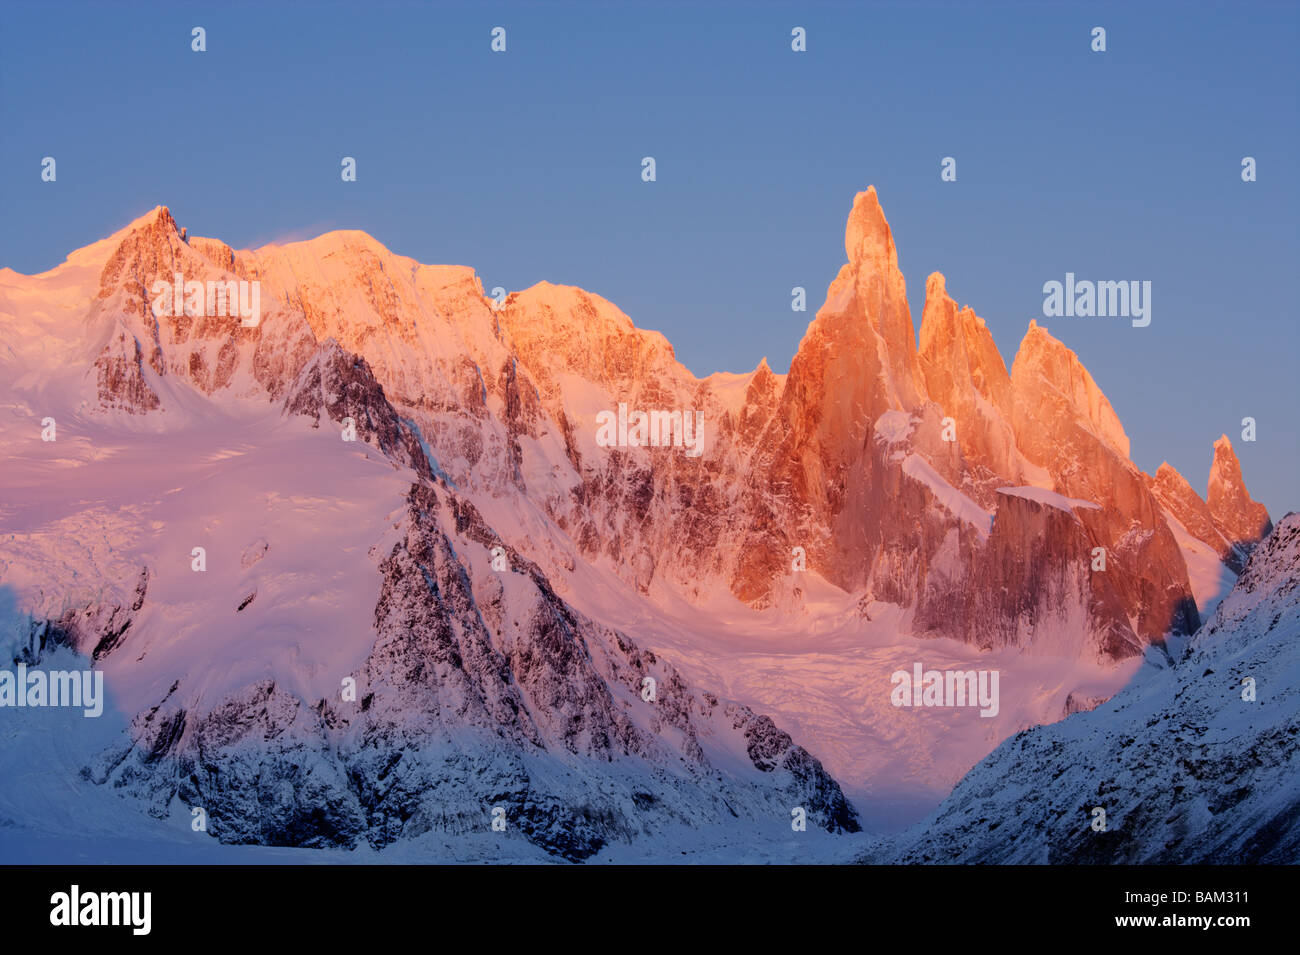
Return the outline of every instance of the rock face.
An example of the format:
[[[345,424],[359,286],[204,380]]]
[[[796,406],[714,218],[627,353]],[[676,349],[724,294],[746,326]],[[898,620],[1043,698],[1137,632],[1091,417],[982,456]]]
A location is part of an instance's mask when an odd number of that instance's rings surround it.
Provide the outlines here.
[[[284,413],[306,415],[318,426],[322,410],[335,423],[350,422],[357,438],[376,446],[394,461],[411,468],[423,477],[432,478],[433,474],[429,461],[413,428],[398,417],[364,359],[347,354],[331,338],[306,362],[283,401]]]
[[[1112,625],[1125,630],[1124,620],[1131,620],[1137,645],[1159,641],[1166,632],[1188,633],[1200,624],[1181,552],[1138,468],[1129,459],[1129,441],[1106,398],[1074,354],[1033,321],[1014,362],[1012,376],[1017,435],[1026,458],[1051,473],[1055,489],[1066,496],[1096,503],[1100,507],[1079,513],[1096,546],[1104,547],[1109,585],[1119,596],[1124,618],[1111,620]]]
[[[1196,493],[1180,473],[1166,462],[1162,462],[1153,479],[1148,479],[1148,485],[1168,515],[1178,520],[1193,537],[1211,546],[1222,561],[1238,573],[1243,569],[1243,554],[1220,532],[1206,503]]]
[[[963,594],[966,603],[959,610],[959,618],[973,622],[969,639],[991,649],[1006,646],[1030,646],[1037,633],[1050,634],[1054,649],[1083,656],[1093,647],[1116,659],[1139,653],[1143,644],[1124,618],[1123,592],[1113,584],[1113,573],[1092,571],[1094,538],[1086,522],[1097,509],[1086,502],[1065,500],[1053,495],[1024,494],[1010,488],[1001,495],[989,540],[987,560],[983,561],[972,585],[964,588],[955,580],[951,592]],[[952,611],[946,605],[930,611],[938,622]]]
[[[94,362],[98,403],[103,409],[119,409],[132,414],[141,414],[160,409],[162,403],[146,376],[144,356],[139,339],[120,324],[115,327],[108,343]]]
[[[1220,533],[1235,545],[1249,551],[1273,529],[1265,506],[1252,500],[1245,486],[1239,462],[1226,435],[1222,435],[1214,444],[1214,457],[1207,486],[1206,503]]]
[[[15,649],[12,662],[36,665],[49,653],[60,647],[67,647],[88,657],[93,661],[99,661],[114,651],[124,640],[147,596],[150,573],[146,567],[141,569],[128,600],[119,602],[104,594],[63,606],[58,614],[44,619],[31,618],[24,638]]]
[[[1144,476],[1148,485],[1168,516],[1178,521],[1191,536],[1210,547],[1233,573],[1240,573],[1251,551],[1273,528],[1265,507],[1251,499],[1242,479],[1240,465],[1225,434],[1214,444],[1214,457],[1209,477],[1207,499],[1202,500],[1183,477],[1167,463],[1162,463],[1154,478]]]
[[[929,397],[954,418],[957,442],[973,472],[978,467],[1001,483],[1026,484],[1028,467],[1021,456],[1012,427],[1014,407],[1010,376],[986,325],[970,307],[960,308],[946,293],[944,276],[937,272],[928,277],[920,343],[920,360]]]
[[[1192,640],[1184,657],[1168,668],[1148,671],[1110,700],[1055,724],[1028,730],[1008,740],[969,773],[934,815],[903,835],[889,861],[938,863],[1049,864],[1292,863],[1300,850],[1300,754],[1294,742],[1300,729],[1300,656],[1294,651],[1300,636],[1300,515],[1290,514],[1254,552],[1234,588]],[[1098,807],[1105,811],[1105,829],[1094,828]]]

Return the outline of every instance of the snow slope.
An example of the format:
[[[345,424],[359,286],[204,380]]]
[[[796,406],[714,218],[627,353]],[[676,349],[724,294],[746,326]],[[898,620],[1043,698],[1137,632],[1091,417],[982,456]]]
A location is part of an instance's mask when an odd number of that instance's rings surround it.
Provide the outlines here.
[[[63,803],[43,804],[33,783],[62,770],[64,785],[97,791],[85,810],[152,843],[170,836],[103,804],[125,799],[159,821],[201,805],[211,834],[228,843],[350,849],[416,841],[456,862],[480,858],[485,820],[498,807],[530,845],[565,860],[587,859],[616,844],[667,844],[688,830],[714,831],[733,842],[737,825],[780,831],[797,806],[815,831],[856,833],[858,816],[820,764],[764,715],[682,681],[673,665],[575,612],[557,596],[540,570],[501,539],[422,455],[365,365],[328,343],[278,404],[235,402],[222,414],[166,416],[158,433],[140,433],[59,410],[63,438],[17,434],[3,542],[4,659],[50,668],[95,666],[105,674],[110,719],[72,721],[62,709],[14,711],[4,758],[16,764],[48,749],[44,773],[13,773],[0,788],[16,853],[33,839],[58,846]],[[70,603],[49,580],[123,581]],[[205,401],[180,384],[167,393],[172,406]],[[355,421],[361,441],[341,441],[343,421]]]
[[[1300,856],[1300,601],[1300,513],[1286,516],[1251,556],[1243,574],[1175,665],[1144,669],[1129,687],[1095,709],[1013,736],[966,776],[938,810],[872,861],[967,863],[1294,863]],[[1105,830],[1094,828],[1098,807],[1105,812]]]

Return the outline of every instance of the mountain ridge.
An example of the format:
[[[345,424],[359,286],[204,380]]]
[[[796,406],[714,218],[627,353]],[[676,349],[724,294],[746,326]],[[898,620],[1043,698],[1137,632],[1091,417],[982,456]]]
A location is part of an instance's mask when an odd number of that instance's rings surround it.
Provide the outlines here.
[[[654,631],[638,645],[627,632],[690,606],[701,628],[729,618],[812,642],[869,682],[902,654],[961,662],[989,655],[1024,672],[998,723],[966,727],[935,769],[908,769],[927,791],[948,785],[1004,735],[1106,698],[1141,661],[1175,652],[1213,608],[1269,524],[1249,495],[1229,445],[1215,450],[1213,509],[1170,469],[1152,478],[1133,465],[1123,427],[1097,384],[1071,350],[1032,320],[1010,369],[978,314],[950,298],[941,272],[931,274],[919,330],[913,323],[891,231],[874,188],[856,195],[846,226],[844,263],[783,376],[768,367],[696,378],[660,333],[640,329],[612,302],[574,286],[541,283],[493,302],[470,267],[421,265],[355,230],[247,251],[183,233],[163,206],[35,277],[0,272],[0,324],[12,345],[0,355],[0,407],[32,427],[8,433],[14,535],[0,543],[0,577],[28,612],[115,673],[136,734],[91,776],[139,795],[160,814],[177,794],[222,804],[233,841],[305,839],[306,805],[280,806],[281,825],[262,832],[250,820],[280,797],[267,791],[251,802],[221,782],[319,750],[335,814],[324,844],[387,844],[390,822],[377,823],[380,765],[343,746],[339,719],[321,710],[335,680],[383,650],[385,681],[407,687],[366,720],[432,744],[433,724],[406,725],[412,687],[461,686],[461,731],[506,733],[507,747],[483,763],[481,747],[442,755],[508,781],[535,845],[577,859],[639,832],[635,792],[663,801],[658,826],[704,810],[676,784],[649,790],[636,781],[675,757],[602,702],[573,711],[585,733],[619,740],[638,767],[592,815],[560,823],[567,733],[550,722],[554,687],[534,684],[525,706],[552,734],[508,730],[520,705],[510,689],[551,652],[571,661],[574,645],[640,661],[666,647],[692,668],[697,736],[731,741],[699,767],[733,803],[765,818],[796,796],[828,832],[858,824],[837,776],[850,770],[855,791],[872,787],[893,741],[929,742],[937,724],[902,725],[886,690],[841,712],[809,701],[864,690],[805,662],[808,695],[773,692],[710,661],[721,642]],[[153,314],[151,288],[176,275],[202,283],[259,282],[262,311],[254,326],[228,315]],[[597,421],[613,414],[702,415],[701,454],[627,438],[603,444]],[[291,752],[232,748],[210,779],[178,783],[197,758],[251,720],[267,737],[299,733]],[[410,797],[381,808],[395,826],[468,825],[460,810]],[[113,486],[124,516],[50,496],[79,470]],[[569,674],[587,702],[626,698],[626,664]],[[57,594],[92,579],[114,594],[68,617]],[[533,580],[520,625],[493,582],[504,572]],[[216,555],[203,589],[183,556],[202,541]],[[428,639],[398,641],[395,619],[421,620]],[[417,673],[433,659],[451,666],[435,683]],[[829,749],[828,770],[794,738]],[[249,524],[249,501],[268,512],[266,529]],[[196,697],[228,707],[214,725]],[[58,441],[41,441],[39,423],[58,420]],[[728,702],[713,689],[734,684],[743,697]],[[363,792],[345,783],[351,771],[370,781]],[[230,554],[255,555],[235,570]]]
[[[777,489],[728,504],[747,539],[743,553],[706,568],[743,601],[765,605],[790,583],[782,568],[794,546],[802,546],[817,569],[844,589],[866,586],[914,601],[918,585],[862,573],[862,548],[834,546],[833,539],[859,536],[851,511],[861,503],[842,489],[848,477],[877,478],[892,466],[862,458],[861,443],[883,411],[919,414],[919,453],[944,482],[985,509],[997,508],[999,486],[1029,484],[1087,500],[1109,497],[1107,520],[1093,519],[1088,533],[1131,566],[1160,565],[1158,576],[1118,587],[1128,621],[1112,621],[1111,629],[1137,629],[1119,645],[1136,647],[1169,633],[1194,630],[1192,588],[1178,568],[1178,549],[1146,477],[1130,462],[1128,438],[1100,388],[1071,351],[1032,319],[1009,372],[982,319],[948,297],[942,272],[931,274],[920,329],[913,326],[891,231],[874,186],[857,194],[844,232],[847,258],[783,377],[758,367],[732,377],[723,396],[717,375],[697,378],[679,362],[662,334],[641,330],[611,302],[575,287],[544,282],[511,294],[496,308],[472,268],[428,265],[394,254],[365,232],[344,229],[284,245],[237,251],[215,239],[183,236],[168,208],[161,205],[33,280],[104,260],[95,299],[118,316],[95,362],[99,405],[148,414],[163,408],[153,380],[176,376],[209,395],[226,390],[277,397],[319,343],[332,337],[345,351],[366,357],[387,392],[425,434],[443,435],[465,466],[447,471],[461,483],[534,492],[520,470],[525,453],[520,437],[546,443],[540,456],[573,471],[541,492],[553,520],[580,528],[575,535],[589,557],[598,526],[558,504],[597,473],[600,485],[650,482],[651,496],[709,496],[703,482]],[[577,376],[581,386],[649,408],[702,404],[704,416],[719,419],[709,437],[725,460],[713,467],[604,468],[589,447],[578,448],[573,433],[592,412],[564,392]],[[258,281],[269,286],[265,319],[257,329],[233,328],[222,318],[179,316],[150,320],[146,284],[176,272],[202,279]],[[1217,449],[1210,491],[1220,512],[1202,543],[1223,550],[1216,536],[1231,528],[1230,564],[1266,533],[1267,515],[1249,496],[1230,448],[1223,457]],[[637,540],[628,573],[644,582],[662,542]],[[716,544],[720,531],[692,541],[692,551]],[[677,585],[700,565],[690,560],[674,574]],[[774,523],[787,531],[755,534],[754,527]],[[495,432],[483,440],[468,428],[485,425]],[[936,433],[951,419],[957,438]]]

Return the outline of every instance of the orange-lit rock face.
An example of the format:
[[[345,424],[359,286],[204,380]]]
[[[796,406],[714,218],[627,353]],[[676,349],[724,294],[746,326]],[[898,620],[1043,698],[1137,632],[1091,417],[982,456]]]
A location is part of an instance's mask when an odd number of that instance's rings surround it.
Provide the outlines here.
[[[1099,504],[1101,509],[1080,514],[1098,546],[1106,548],[1107,572],[1124,608],[1145,641],[1159,640],[1167,631],[1197,625],[1184,558],[1141,474],[1128,458],[1129,442],[1107,399],[1073,353],[1033,322],[1012,365],[1012,386],[1017,440],[1026,457],[1049,472],[1059,492]]]
[[[794,548],[803,548],[809,570],[855,595],[912,608],[916,629],[989,647],[1076,642],[1081,651],[1119,657],[1196,623],[1184,559],[1165,517],[1169,512],[1231,563],[1270,526],[1265,510],[1250,499],[1226,437],[1217,446],[1206,503],[1171,470],[1146,480],[1129,458],[1129,439],[1103,392],[1071,350],[1032,321],[1009,372],[985,322],[951,297],[939,272],[928,279],[918,344],[891,230],[873,188],[856,195],[845,229],[845,262],[783,376],[768,367],[699,379],[679,363],[663,335],[637,328],[613,303],[577,288],[543,283],[493,303],[469,267],[424,265],[394,254],[363,232],[335,232],[307,241],[236,252],[215,239],[182,239],[167,209],[160,209],[68,260],[97,265],[86,323],[99,343],[90,403],[149,415],[161,408],[159,381],[175,377],[201,390],[280,399],[328,340],[361,358],[397,412],[416,427],[439,469],[467,496],[517,516],[520,548],[547,570],[572,567],[574,559],[607,560],[641,592],[664,586],[694,601],[726,591],[758,606],[795,599]],[[256,329],[211,316],[155,319],[148,311],[148,285],[177,271],[197,280],[235,278],[260,281],[264,315]],[[704,453],[692,458],[671,447],[601,447],[595,440],[597,415],[624,404],[633,409],[699,412]],[[410,448],[401,421],[387,428]]]
[[[1013,420],[1010,376],[986,325],[971,308],[961,308],[947,295],[943,274],[935,272],[927,280],[925,307],[920,332],[920,361],[928,394],[955,422],[957,441],[968,462],[1019,483],[1025,472],[1010,424]]]
[[[1268,534],[1272,527],[1267,510],[1263,505],[1252,500],[1245,486],[1239,462],[1226,435],[1222,435],[1214,444],[1214,456],[1207,487],[1206,503],[1218,529],[1231,543],[1251,547]]]
[[[1157,470],[1155,477],[1147,480],[1148,485],[1166,513],[1181,523],[1190,535],[1211,547],[1222,562],[1229,566],[1235,573],[1240,573],[1244,566],[1244,553],[1229,540],[1218,528],[1208,506],[1178,471],[1164,461]]]

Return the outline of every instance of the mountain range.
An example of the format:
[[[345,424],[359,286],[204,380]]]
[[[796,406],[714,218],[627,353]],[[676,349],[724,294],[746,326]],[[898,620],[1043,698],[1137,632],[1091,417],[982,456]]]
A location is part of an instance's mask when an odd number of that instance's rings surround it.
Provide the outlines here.
[[[695,378],[661,334],[640,329],[611,302],[578,288],[544,283],[494,300],[469,267],[420,265],[358,231],[245,251],[190,234],[161,206],[39,276],[0,270],[0,406],[4,411],[0,586],[8,657],[32,665],[85,657],[105,672],[110,704],[124,724],[62,766],[89,792],[125,798],[161,821],[201,808],[221,843],[345,850],[482,834],[497,811],[522,850],[575,861],[690,844],[698,833],[772,827],[790,837],[792,817],[849,842],[937,813],[887,851],[906,861],[1001,860],[998,851],[965,849],[972,806],[1011,775],[1026,785],[1068,754],[1078,726],[1107,746],[1138,712],[1120,697],[1191,674],[1187,663],[1237,641],[1274,656],[1295,633],[1294,548],[1249,493],[1227,435],[1216,440],[1204,497],[1168,463],[1149,476],[1133,464],[1126,432],[1098,384],[1064,343],[1032,320],[1009,370],[983,320],[949,296],[942,274],[930,275],[917,337],[891,232],[873,187],[853,199],[842,266],[784,375],[767,367]],[[913,665],[998,667],[1004,700],[995,719],[960,710],[910,712],[891,705],[890,673]],[[257,283],[258,318],[156,309],[158,289],[178,279],[224,288]],[[1248,578],[1283,590],[1280,630],[1228,609]],[[1018,861],[1086,857],[1048,818],[1024,818],[1045,841],[1013,850]],[[0,821],[54,830],[60,823],[0,794]],[[699,454],[655,436],[692,416],[698,421]],[[1134,861],[1178,856],[1178,844],[1125,850]],[[616,443],[600,424],[619,419]]]

